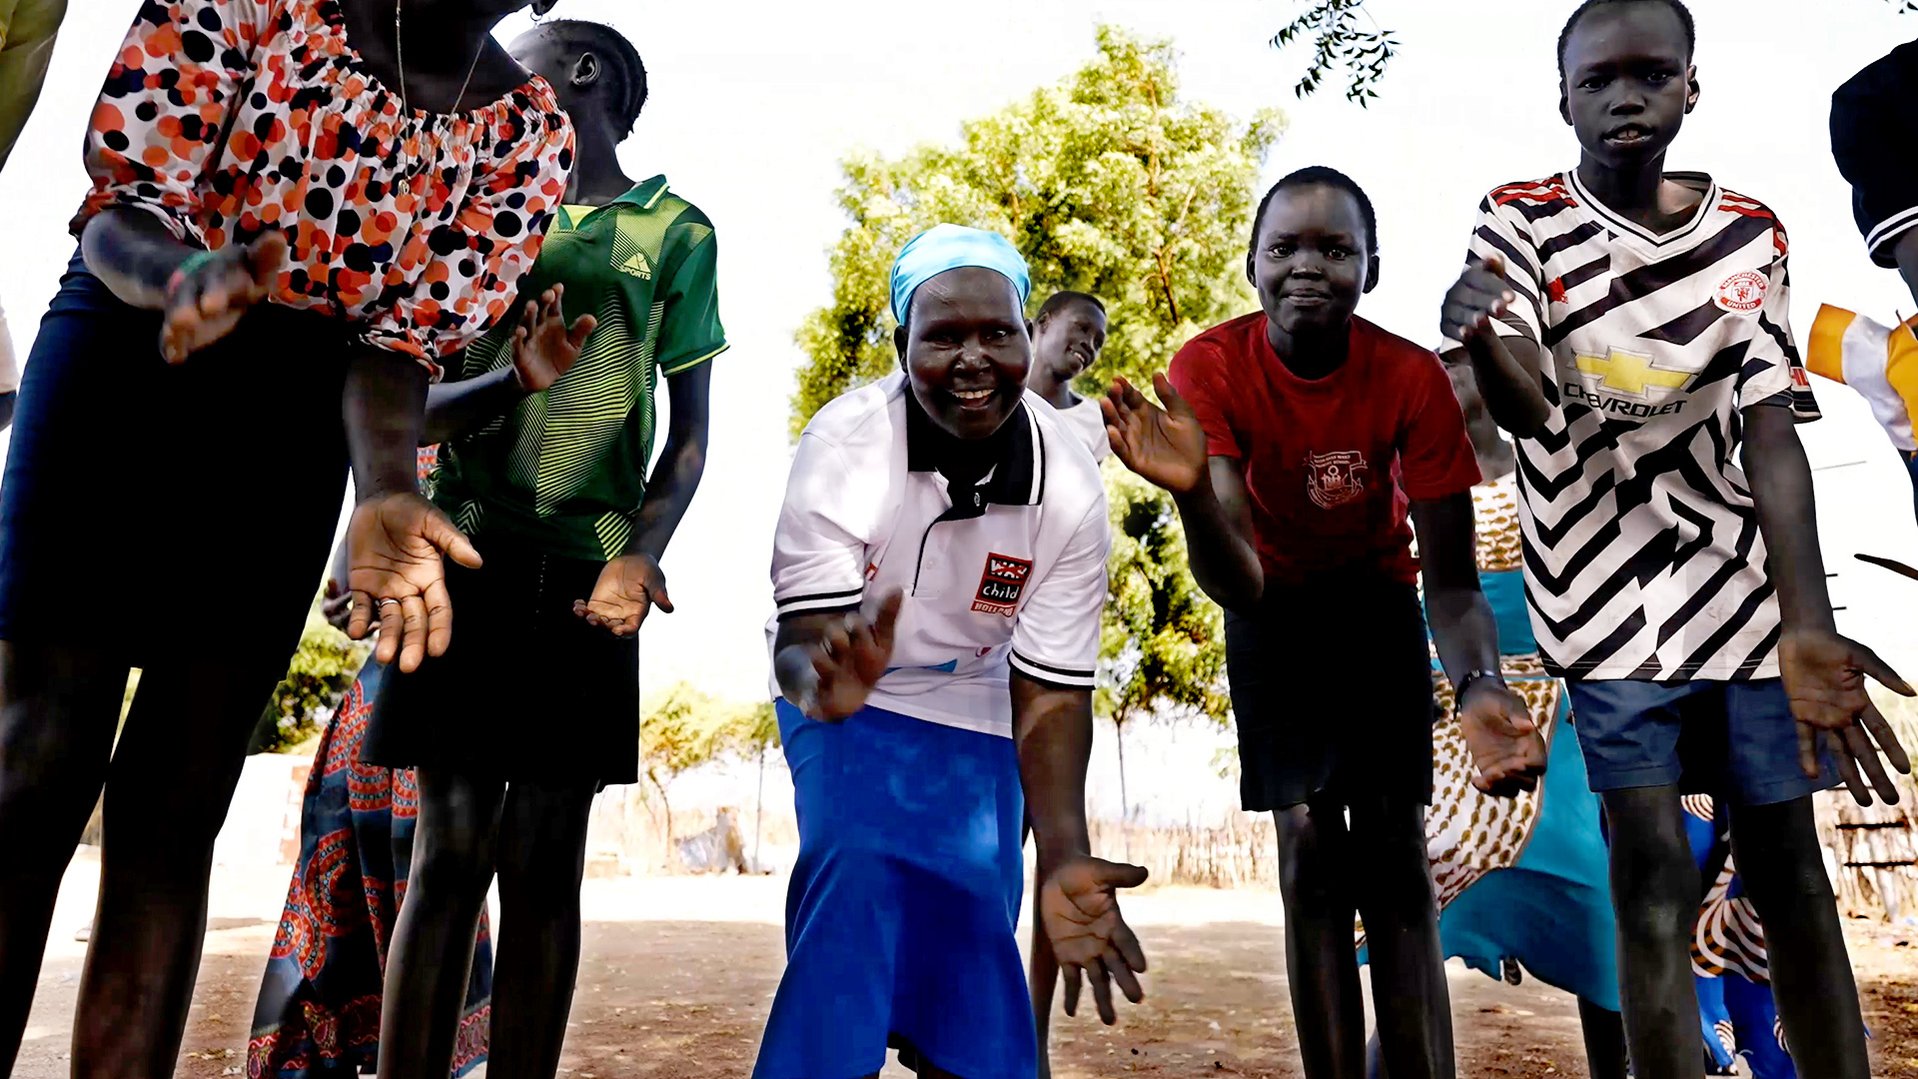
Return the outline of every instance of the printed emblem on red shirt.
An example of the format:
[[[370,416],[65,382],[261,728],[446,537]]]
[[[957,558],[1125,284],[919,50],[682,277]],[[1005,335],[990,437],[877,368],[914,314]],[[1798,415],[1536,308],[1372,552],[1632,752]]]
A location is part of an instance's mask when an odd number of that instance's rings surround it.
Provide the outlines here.
[[[1353,501],[1363,495],[1365,478],[1369,468],[1361,451],[1336,451],[1322,454],[1307,454],[1308,488],[1310,499],[1321,508],[1333,508]]]
[[[1567,303],[1567,289],[1562,278],[1554,278],[1547,285],[1548,300],[1553,303]]]
[[[1032,569],[1032,561],[989,552],[976,597],[970,609],[975,612],[998,614],[1008,617],[1013,616]]]
[[[1758,309],[1763,303],[1769,284],[1765,276],[1754,271],[1741,271],[1725,279],[1717,288],[1714,302],[1720,309],[1730,312],[1748,312]]]

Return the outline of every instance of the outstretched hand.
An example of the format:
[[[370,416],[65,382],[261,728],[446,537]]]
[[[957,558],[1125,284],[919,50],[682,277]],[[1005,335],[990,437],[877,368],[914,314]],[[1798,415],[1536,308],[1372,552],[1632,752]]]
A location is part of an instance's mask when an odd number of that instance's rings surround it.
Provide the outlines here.
[[[584,344],[598,324],[591,314],[582,315],[569,327],[565,324],[561,301],[565,286],[556,284],[525,305],[520,320],[513,333],[514,378],[523,392],[535,393],[549,388],[574,365]]]
[[[275,229],[248,245],[232,244],[202,259],[191,272],[176,271],[166,285],[161,350],[166,362],[176,365],[227,335],[251,307],[265,300],[274,278],[285,261],[288,246],[284,235]]]
[[[1489,679],[1470,684],[1466,697],[1456,702],[1456,714],[1475,765],[1474,787],[1502,798],[1535,789],[1546,768],[1546,748],[1524,700],[1508,687]]]
[[[590,599],[574,601],[573,613],[595,627],[604,629],[619,638],[636,634],[652,607],[670,615],[674,608],[666,589],[665,576],[651,555],[632,554],[618,557],[607,562],[598,577]]]
[[[1475,338],[1494,333],[1497,320],[1517,298],[1506,279],[1504,259],[1500,256],[1493,257],[1467,267],[1445,296],[1441,314],[1441,334],[1443,339],[1469,343]]]
[[[1081,855],[1053,869],[1043,885],[1039,900],[1040,921],[1066,979],[1064,1011],[1075,1016],[1084,978],[1090,978],[1095,1003],[1102,1022],[1109,1026],[1117,1021],[1110,983],[1117,981],[1127,1000],[1138,1004],[1145,996],[1136,974],[1147,971],[1147,961],[1136,937],[1119,914],[1116,890],[1144,884],[1149,872],[1145,868]]]
[[[377,622],[380,633],[374,656],[381,664],[397,660],[401,672],[414,672],[427,655],[443,655],[452,637],[452,610],[445,585],[442,552],[471,569],[482,565],[479,553],[443,512],[418,493],[403,492],[369,498],[355,506],[347,528],[348,586],[353,602],[346,633],[353,639],[364,639]]]
[[[1112,451],[1129,470],[1174,495],[1188,494],[1208,480],[1207,438],[1191,406],[1162,373],[1153,375],[1153,387],[1165,407],[1153,403],[1122,377],[1115,378],[1106,398],[1099,401]]]
[[[1808,777],[1820,774],[1818,751],[1821,744],[1830,750],[1845,785],[1859,805],[1873,804],[1872,790],[1887,804],[1897,804],[1900,796],[1882,761],[1889,761],[1894,771],[1910,774],[1910,760],[1903,746],[1868,694],[1865,680],[1868,676],[1904,696],[1915,696],[1914,689],[1868,647],[1829,631],[1786,633],[1779,643],[1780,672],[1799,734],[1801,768]]]
[[[897,589],[884,596],[879,608],[870,619],[855,610],[828,627],[821,639],[806,646],[815,683],[807,699],[795,702],[808,717],[834,723],[857,713],[885,672],[892,653],[896,623],[903,601],[903,593]]]

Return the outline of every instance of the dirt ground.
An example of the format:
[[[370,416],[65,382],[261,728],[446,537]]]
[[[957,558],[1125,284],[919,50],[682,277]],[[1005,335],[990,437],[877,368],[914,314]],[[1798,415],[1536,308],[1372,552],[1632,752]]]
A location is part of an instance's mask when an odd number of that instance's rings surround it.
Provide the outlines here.
[[[562,1074],[575,1079],[702,1079],[749,1076],[759,1031],[780,973],[784,881],[772,878],[683,877],[587,881],[585,954]],[[1125,1011],[1117,1028],[1102,1028],[1087,1012],[1055,1023],[1053,1058],[1059,1079],[1220,1075],[1292,1077],[1299,1074],[1287,1003],[1279,904],[1275,892],[1160,889],[1129,896],[1125,907],[1153,962],[1146,1003]],[[221,867],[216,873],[211,929],[178,1075],[184,1079],[243,1075],[247,1028],[286,877],[285,869]],[[1577,1022],[1571,999],[1535,982],[1509,987],[1453,965],[1451,980],[1461,1076],[1522,1077],[1584,1074]],[[1918,929],[1853,921],[1848,927],[1873,1042],[1875,1077],[1918,1079]],[[59,1079],[67,1074],[68,1031],[84,946],[73,937],[89,918],[97,867],[84,855],[67,876],[17,1076],[21,1079]],[[894,1065],[886,1077],[907,1075]]]

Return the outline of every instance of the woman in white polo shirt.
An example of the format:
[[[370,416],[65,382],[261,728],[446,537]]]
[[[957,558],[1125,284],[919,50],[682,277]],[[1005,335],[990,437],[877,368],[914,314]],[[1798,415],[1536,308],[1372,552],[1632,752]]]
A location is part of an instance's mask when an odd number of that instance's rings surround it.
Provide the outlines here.
[[[772,569],[777,615],[770,629],[780,729],[793,776],[802,844],[788,897],[787,966],[762,1042],[755,1079],[853,1079],[878,1073],[890,1044],[924,1076],[1029,1079],[1036,1069],[1036,1042],[1015,933],[1023,886],[1021,823],[1028,808],[1039,850],[1042,924],[1067,975],[1067,1012],[1073,1011],[1082,974],[1089,975],[1102,1018],[1112,1023],[1111,979],[1135,1002],[1145,961],[1116,907],[1115,889],[1142,883],[1146,870],[1091,858],[1083,804],[1093,681],[1109,539],[1104,494],[1095,465],[1057,416],[1024,400],[1032,331],[1022,312],[1030,283],[1023,260],[1001,236],[943,224],[910,240],[892,269],[892,294],[902,372],[833,400],[814,417],[799,442],[778,527]]]

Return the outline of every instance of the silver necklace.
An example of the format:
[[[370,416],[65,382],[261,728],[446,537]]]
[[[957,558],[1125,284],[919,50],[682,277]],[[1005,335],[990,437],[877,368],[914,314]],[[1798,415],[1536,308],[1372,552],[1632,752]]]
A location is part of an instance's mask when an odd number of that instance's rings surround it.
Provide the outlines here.
[[[403,47],[402,18],[403,0],[395,0],[395,16],[394,20],[396,57],[400,83],[401,107],[410,109],[410,97],[407,91]],[[486,40],[483,36],[466,76],[449,112],[457,112],[459,104],[469,87],[479,59],[483,53]]]

